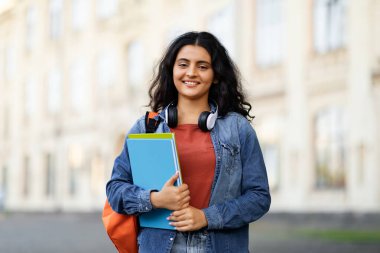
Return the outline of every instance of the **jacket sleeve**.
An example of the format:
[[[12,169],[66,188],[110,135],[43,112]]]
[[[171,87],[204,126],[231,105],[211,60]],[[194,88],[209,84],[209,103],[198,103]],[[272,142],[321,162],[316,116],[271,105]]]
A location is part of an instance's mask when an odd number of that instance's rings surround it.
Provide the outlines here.
[[[152,211],[152,205],[150,201],[150,194],[151,190],[142,188],[135,185],[133,183],[127,144],[125,138],[124,146],[122,152],[115,160],[111,177],[106,186],[106,194],[111,207],[115,211],[122,214],[136,214]],[[141,123],[141,119],[135,123],[135,124],[128,133],[139,133],[143,132],[142,126],[138,125]]]
[[[248,224],[258,219],[268,212],[271,203],[271,199],[268,182],[266,169],[261,150],[256,134],[254,130],[247,120],[244,119],[239,121],[239,135],[241,147],[240,153],[242,166],[241,192],[242,192],[241,196],[224,202],[219,204],[213,205],[203,210],[208,222],[208,229],[229,229],[238,228]]]

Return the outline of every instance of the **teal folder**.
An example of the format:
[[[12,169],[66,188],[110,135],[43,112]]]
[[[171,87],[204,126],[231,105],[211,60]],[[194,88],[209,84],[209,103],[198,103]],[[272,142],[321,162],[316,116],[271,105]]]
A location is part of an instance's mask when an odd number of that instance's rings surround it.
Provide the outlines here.
[[[180,172],[179,162],[174,135],[173,133],[155,133],[151,134],[129,134],[127,141],[128,150],[131,166],[133,180],[134,184],[139,186],[147,190],[161,190],[166,181],[178,171]],[[140,215],[139,218],[140,226],[165,229],[174,229],[174,227],[169,225],[169,221],[166,219],[172,211],[165,209],[154,209],[151,211]],[[181,185],[182,181],[180,176],[175,185]]]

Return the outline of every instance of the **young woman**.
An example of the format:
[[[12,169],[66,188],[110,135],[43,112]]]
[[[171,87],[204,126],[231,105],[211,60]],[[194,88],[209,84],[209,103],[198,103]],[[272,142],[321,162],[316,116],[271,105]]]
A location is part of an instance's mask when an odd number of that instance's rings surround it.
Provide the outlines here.
[[[177,230],[168,230],[149,228],[140,228],[138,239],[139,253],[180,252],[197,252],[237,253],[248,252],[248,224],[263,216],[269,209],[271,200],[269,190],[266,170],[256,134],[249,121],[253,118],[250,114],[251,106],[245,99],[237,69],[223,46],[212,34],[205,32],[190,32],[180,36],[172,42],[160,62],[158,72],[151,85],[149,93],[151,99],[149,104],[153,111],[160,112],[157,118],[162,120],[156,132],[174,132],[176,139],[184,184],[178,187],[173,185],[179,175],[173,175],[161,189],[143,189],[132,183],[131,171],[126,143],[122,153],[116,158],[111,179],[107,185],[107,197],[113,209],[120,213],[138,215],[156,208],[166,208],[173,211],[167,221]],[[129,133],[145,133],[144,116],[133,125]]]

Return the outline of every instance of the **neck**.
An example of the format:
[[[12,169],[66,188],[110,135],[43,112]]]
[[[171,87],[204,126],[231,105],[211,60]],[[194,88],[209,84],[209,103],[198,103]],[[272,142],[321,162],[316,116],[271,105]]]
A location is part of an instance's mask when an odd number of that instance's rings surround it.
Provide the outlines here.
[[[210,107],[207,100],[189,100],[179,99],[178,102],[177,106],[178,116],[178,124],[198,124],[198,119],[200,114],[204,111],[210,111]]]

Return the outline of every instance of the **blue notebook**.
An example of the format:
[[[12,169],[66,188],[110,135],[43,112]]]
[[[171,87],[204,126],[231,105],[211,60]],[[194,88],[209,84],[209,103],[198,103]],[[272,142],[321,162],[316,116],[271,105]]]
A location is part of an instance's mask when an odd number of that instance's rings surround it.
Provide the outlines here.
[[[128,150],[131,166],[133,180],[134,184],[146,189],[151,189],[160,190],[168,179],[175,174],[176,171],[180,171],[179,161],[174,137],[174,133],[154,133],[152,134],[129,134],[127,141]],[[166,219],[172,211],[165,209],[153,209],[152,211],[140,215],[139,218],[140,226],[165,229],[174,229],[174,227],[169,225],[169,221]],[[181,175],[175,185],[182,185]]]

